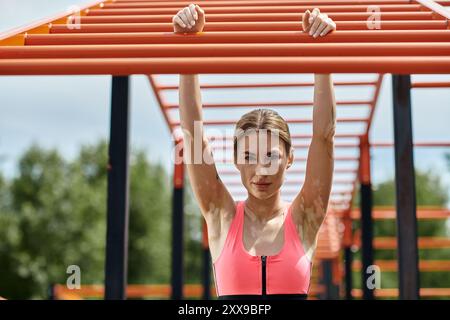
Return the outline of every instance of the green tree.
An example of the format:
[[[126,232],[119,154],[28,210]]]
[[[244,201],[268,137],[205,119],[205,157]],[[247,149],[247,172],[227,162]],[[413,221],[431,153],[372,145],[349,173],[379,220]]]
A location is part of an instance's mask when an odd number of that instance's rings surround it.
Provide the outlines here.
[[[203,218],[200,212],[199,206],[195,200],[192,189],[186,175],[185,184],[185,194],[184,198],[185,204],[184,208],[185,220],[185,230],[184,243],[185,255],[184,260],[185,282],[188,283],[201,283],[202,261],[202,224]]]
[[[108,144],[103,140],[94,145],[82,146],[76,158],[71,161],[64,160],[56,150],[46,150],[34,144],[21,157],[18,164],[18,175],[9,181],[0,175],[0,263],[2,270],[0,274],[0,295],[10,298],[47,298],[47,287],[53,283],[65,283],[67,278],[66,270],[69,265],[78,265],[81,270],[81,284],[103,284],[105,256]],[[171,188],[168,176],[161,164],[152,164],[148,162],[143,151],[138,151],[131,153],[130,170],[129,268],[129,283],[168,283],[170,278],[170,254]],[[187,270],[189,277],[196,268]],[[191,259],[188,245],[187,260]]]
[[[19,174],[11,181],[10,190],[11,203],[8,210],[2,211],[2,220],[8,220],[6,224],[1,224],[2,232],[10,235],[6,240],[0,255],[3,269],[0,278],[2,289],[9,293],[9,298],[46,297],[49,284],[57,282],[64,283],[67,276],[66,269],[69,265],[75,264],[81,267],[83,282],[89,282],[102,276],[104,244],[102,237],[104,233],[104,211],[100,204],[105,202],[98,199],[103,197],[83,180],[82,176],[60,157],[56,150],[46,151],[34,144],[22,157],[19,162]]]
[[[143,152],[137,152],[132,160],[130,178],[130,206],[129,229],[129,283],[169,283],[170,279],[170,267],[171,239],[170,235],[171,209],[171,194],[167,175],[164,169],[161,165],[149,165]]]

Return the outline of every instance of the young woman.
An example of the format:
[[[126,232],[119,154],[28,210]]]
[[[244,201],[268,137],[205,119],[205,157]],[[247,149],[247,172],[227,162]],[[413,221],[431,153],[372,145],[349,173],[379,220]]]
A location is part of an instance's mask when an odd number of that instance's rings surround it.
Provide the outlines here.
[[[234,162],[241,175],[241,180],[248,193],[247,200],[236,203],[219,177],[203,130],[201,93],[198,76],[194,74],[181,74],[179,85],[179,104],[181,124],[184,134],[186,164],[190,181],[203,216],[206,220],[216,288],[219,299],[269,299],[273,298],[292,299],[303,299],[307,296],[310,284],[312,261],[316,246],[318,231],[325,217],[331,188],[333,168],[333,150],[335,127],[335,103],[333,83],[330,74],[315,74],[313,120],[313,134],[308,153],[306,174],[304,184],[292,203],[288,204],[281,199],[280,190],[284,180],[285,172],[294,162],[293,150],[288,125],[278,113],[269,109],[257,109],[243,115],[236,125],[234,140]],[[205,12],[197,5],[192,4],[177,13],[173,18],[174,31],[182,33],[201,32],[205,24]],[[335,23],[316,8],[311,12],[307,10],[303,16],[303,30],[313,37],[323,36],[336,29]],[[195,162],[193,158],[196,138],[203,154],[208,158]]]

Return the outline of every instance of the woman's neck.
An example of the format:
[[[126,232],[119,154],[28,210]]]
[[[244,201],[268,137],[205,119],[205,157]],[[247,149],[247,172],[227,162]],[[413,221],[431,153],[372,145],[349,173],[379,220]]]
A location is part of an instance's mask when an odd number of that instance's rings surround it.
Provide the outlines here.
[[[252,218],[257,219],[262,222],[268,221],[282,213],[285,207],[285,203],[281,198],[280,191],[273,196],[269,198],[265,199],[259,199],[255,197],[250,194],[245,202],[246,207],[248,212]]]

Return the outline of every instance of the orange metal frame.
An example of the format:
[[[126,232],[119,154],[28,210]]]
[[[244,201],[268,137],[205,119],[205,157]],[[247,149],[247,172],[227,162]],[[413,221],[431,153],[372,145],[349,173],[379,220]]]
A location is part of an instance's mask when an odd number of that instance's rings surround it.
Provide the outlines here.
[[[104,295],[104,287],[101,285],[84,285],[79,289],[69,289],[64,285],[57,284],[53,287],[55,298],[63,300],[78,300],[87,298],[94,299],[101,299]],[[171,286],[167,284],[154,284],[152,285],[128,285],[127,290],[127,297],[132,298],[170,298],[171,294]],[[201,298],[203,289],[201,285],[197,284],[186,284],[183,289],[183,296],[187,298]],[[313,285],[310,289],[312,298],[323,291],[323,287],[320,285]],[[216,296],[216,291],[214,287],[210,288],[211,296]]]
[[[434,2],[430,0],[399,1],[320,1],[312,3],[308,1],[283,1],[276,4],[258,0],[236,1],[198,1],[205,9],[208,15],[208,23],[203,33],[193,34],[176,34],[172,32],[171,19],[180,7],[189,4],[185,1],[162,2],[146,1],[105,0],[96,2],[83,8],[79,14],[80,27],[76,28],[66,20],[71,16],[66,13],[0,35],[0,75],[35,74],[109,74],[116,75],[170,73],[312,73],[363,72],[408,74],[415,73],[450,73],[450,40],[449,23],[450,15],[439,3],[446,5],[447,1]],[[323,38],[313,39],[302,31],[300,22],[303,11],[318,6],[337,22],[337,31]],[[366,11],[369,5],[377,5],[380,11],[380,30],[371,30],[367,24],[374,13]]]

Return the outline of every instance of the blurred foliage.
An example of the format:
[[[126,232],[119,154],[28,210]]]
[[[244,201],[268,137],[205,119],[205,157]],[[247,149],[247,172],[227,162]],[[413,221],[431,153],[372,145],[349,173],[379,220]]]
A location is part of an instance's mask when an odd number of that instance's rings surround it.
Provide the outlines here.
[[[56,150],[45,150],[34,144],[20,157],[17,176],[8,181],[0,174],[0,295],[10,299],[47,298],[49,286],[53,283],[66,283],[68,275],[66,271],[69,265],[77,265],[81,268],[81,284],[103,284],[105,255],[108,145],[104,140],[94,145],[82,146],[76,158],[70,161],[63,159]],[[170,283],[171,230],[171,181],[162,164],[149,164],[143,151],[131,152],[130,161],[129,261],[128,274],[128,283]],[[200,270],[200,215],[198,209],[192,202],[190,190],[186,187],[186,248],[185,252],[186,280],[198,282]]]

